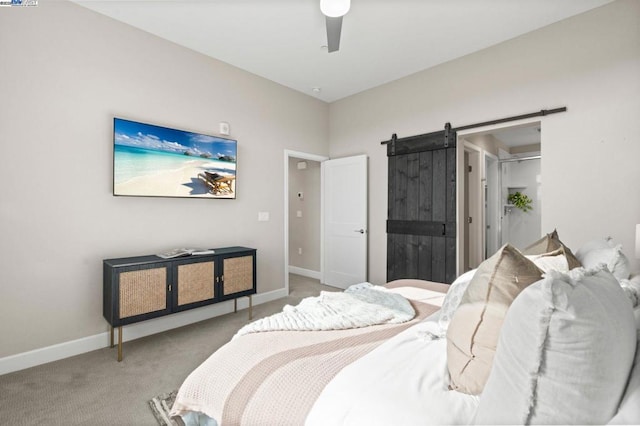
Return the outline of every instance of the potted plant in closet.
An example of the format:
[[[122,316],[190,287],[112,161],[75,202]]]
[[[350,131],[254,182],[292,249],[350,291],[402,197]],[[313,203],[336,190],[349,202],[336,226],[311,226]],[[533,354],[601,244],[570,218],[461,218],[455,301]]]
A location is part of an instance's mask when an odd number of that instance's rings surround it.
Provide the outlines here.
[[[531,205],[533,200],[525,194],[522,193],[518,191],[508,195],[508,203],[521,210],[524,212],[526,212],[533,209]]]

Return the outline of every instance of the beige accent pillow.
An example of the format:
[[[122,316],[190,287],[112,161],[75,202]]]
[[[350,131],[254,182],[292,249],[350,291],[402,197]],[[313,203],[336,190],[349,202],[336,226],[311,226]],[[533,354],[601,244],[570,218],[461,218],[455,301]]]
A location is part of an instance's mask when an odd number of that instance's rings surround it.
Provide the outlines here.
[[[546,235],[523,250],[524,255],[537,255],[550,254],[560,249],[566,258],[570,269],[581,267],[582,265],[569,248],[561,242],[558,236],[557,230],[555,230],[551,233]]]
[[[519,293],[529,285],[540,280],[543,273],[537,266],[514,247],[507,244],[480,265],[463,296],[447,330],[447,366],[450,378],[449,388],[468,394],[476,395],[481,393],[490,373],[501,327],[508,308]]]
[[[557,244],[554,243],[554,241],[559,241],[557,230],[555,228],[553,232],[544,236],[524,249],[522,252],[527,255],[538,255],[546,253],[553,251],[557,248]]]

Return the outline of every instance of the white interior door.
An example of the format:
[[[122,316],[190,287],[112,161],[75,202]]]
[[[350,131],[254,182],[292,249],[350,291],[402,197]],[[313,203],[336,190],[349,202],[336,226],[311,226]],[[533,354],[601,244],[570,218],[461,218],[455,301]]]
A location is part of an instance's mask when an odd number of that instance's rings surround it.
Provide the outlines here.
[[[352,284],[363,282],[367,280],[367,209],[368,202],[367,193],[367,159],[365,155],[328,160],[321,164],[323,203],[323,283],[329,285],[341,288],[345,288]]]

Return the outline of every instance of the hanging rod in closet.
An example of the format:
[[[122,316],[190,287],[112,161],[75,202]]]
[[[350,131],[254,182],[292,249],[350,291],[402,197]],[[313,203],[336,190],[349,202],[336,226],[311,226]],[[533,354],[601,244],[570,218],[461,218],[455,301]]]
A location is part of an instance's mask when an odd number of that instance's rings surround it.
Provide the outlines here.
[[[518,157],[504,159],[500,159],[498,162],[500,163],[515,162],[525,161],[530,160],[541,159],[541,155],[532,155],[534,156]]]

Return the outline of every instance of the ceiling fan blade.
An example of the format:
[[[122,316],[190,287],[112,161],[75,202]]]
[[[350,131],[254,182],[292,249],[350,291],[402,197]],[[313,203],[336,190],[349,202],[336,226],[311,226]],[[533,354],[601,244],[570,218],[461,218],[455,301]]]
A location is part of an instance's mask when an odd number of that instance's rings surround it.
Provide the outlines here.
[[[339,50],[341,32],[342,22],[342,17],[326,17],[327,43],[329,53]]]

